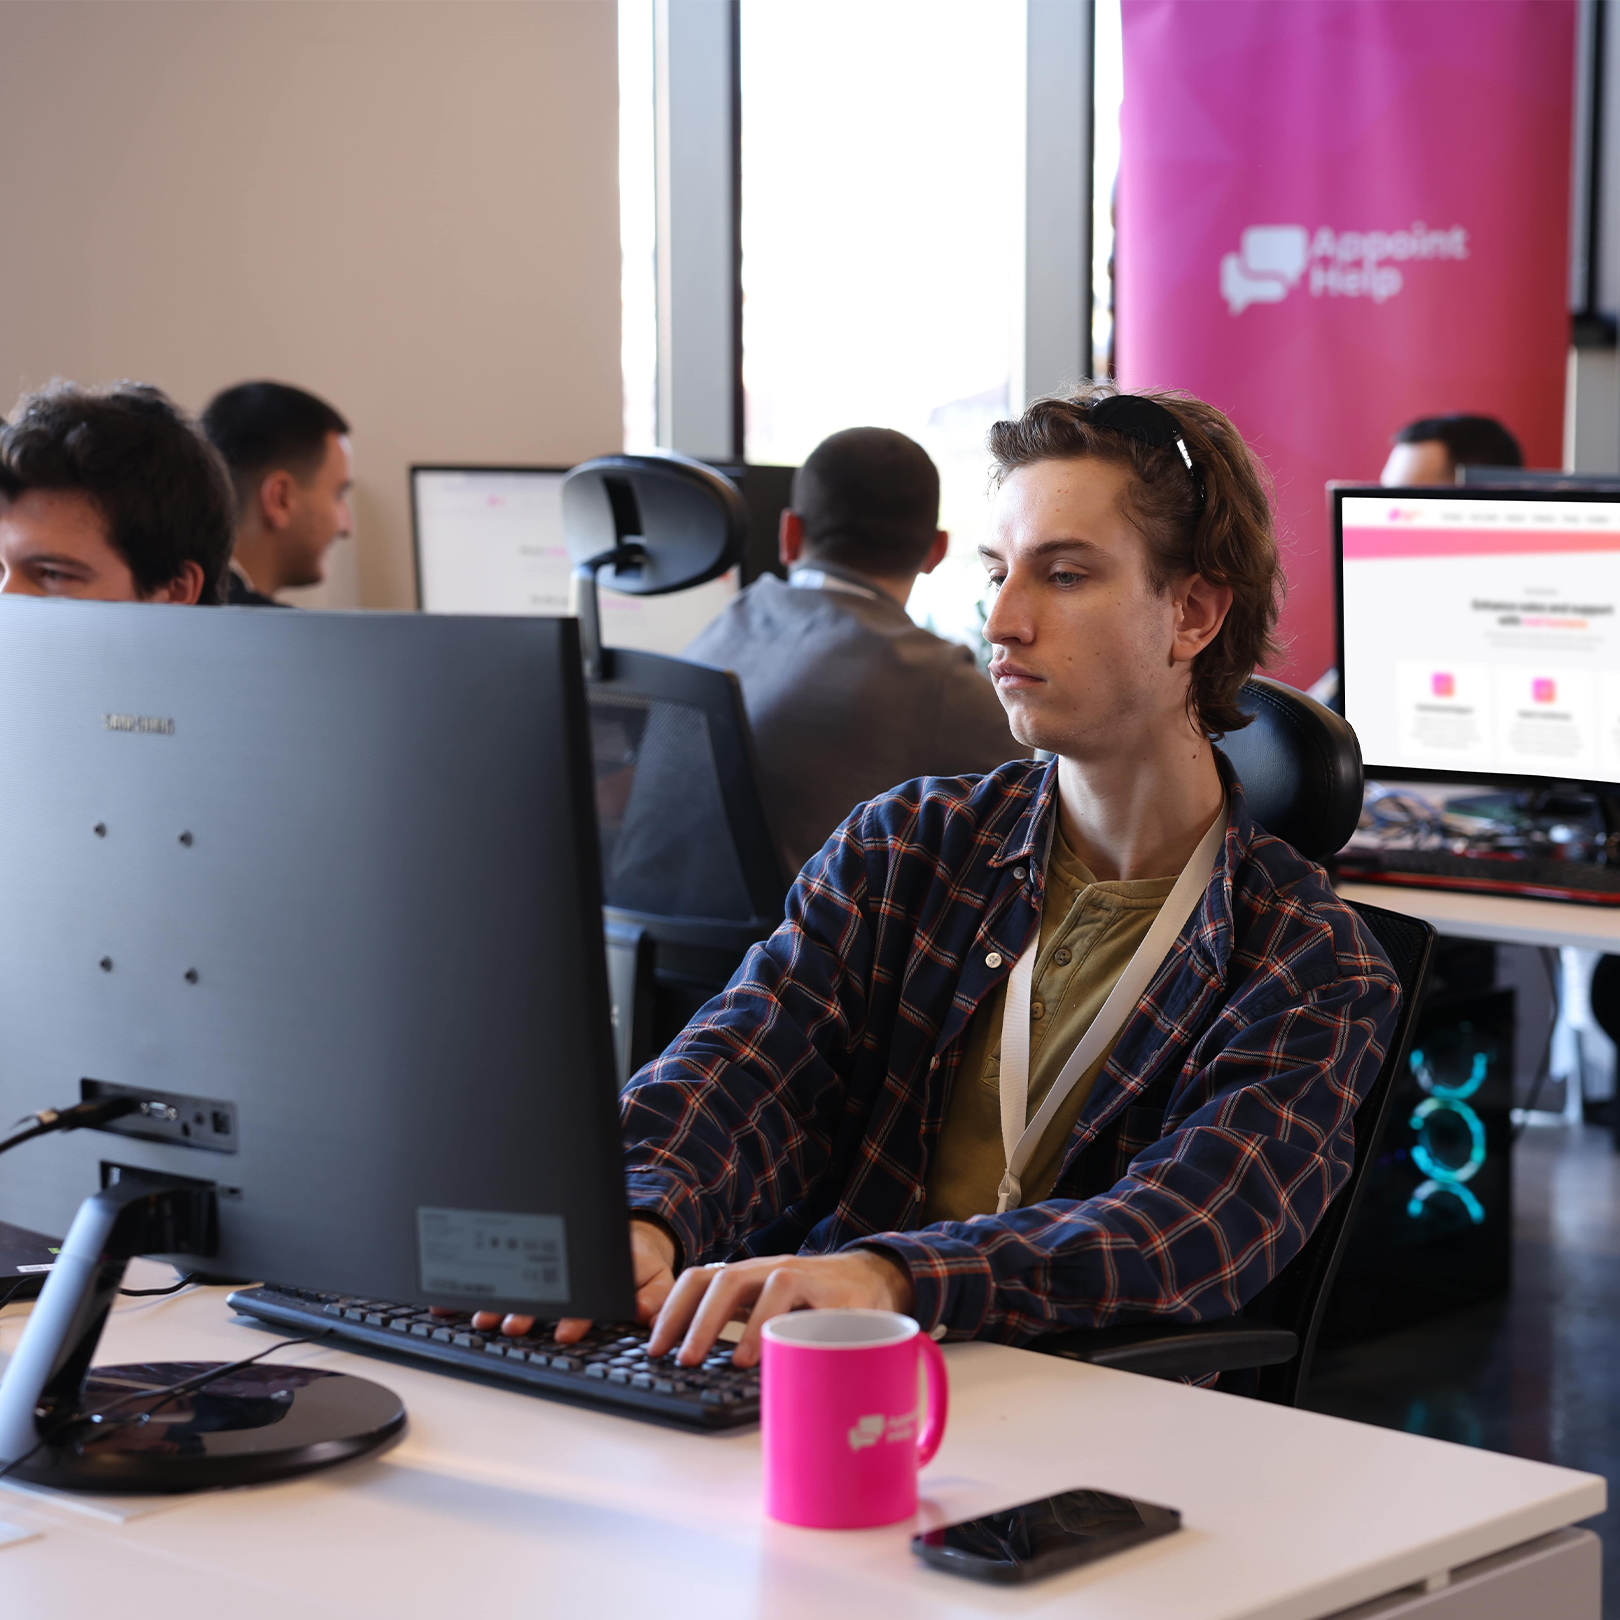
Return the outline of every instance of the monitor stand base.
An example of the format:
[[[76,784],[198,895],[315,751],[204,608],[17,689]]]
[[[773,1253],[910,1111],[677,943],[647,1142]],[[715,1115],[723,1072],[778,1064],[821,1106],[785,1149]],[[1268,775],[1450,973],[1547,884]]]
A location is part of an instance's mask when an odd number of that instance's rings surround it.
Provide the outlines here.
[[[7,1478],[68,1491],[125,1494],[175,1493],[267,1482],[305,1473],[385,1449],[403,1435],[406,1411],[393,1392],[367,1379],[305,1367],[264,1363],[239,1368],[180,1394],[143,1393],[195,1382],[229,1363],[163,1362],[92,1368],[84,1383],[79,1416],[53,1426],[54,1437],[11,1468]],[[96,1413],[117,1406],[98,1420]]]
[[[367,1379],[309,1368],[265,1363],[159,1363],[93,1368],[90,1364],[129,1259],[140,1253],[211,1255],[214,1251],[215,1199],[210,1185],[127,1172],[82,1204],[0,1383],[0,1477],[68,1490],[110,1493],[172,1493],[267,1481],[322,1468],[384,1448],[404,1434],[405,1411],[394,1393]]]

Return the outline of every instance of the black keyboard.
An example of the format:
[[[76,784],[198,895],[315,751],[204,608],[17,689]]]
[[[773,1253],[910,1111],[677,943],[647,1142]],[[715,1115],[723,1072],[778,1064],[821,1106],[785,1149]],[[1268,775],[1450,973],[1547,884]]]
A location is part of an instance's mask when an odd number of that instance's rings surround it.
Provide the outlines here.
[[[630,1324],[597,1324],[577,1345],[558,1346],[547,1327],[530,1338],[474,1330],[470,1314],[436,1315],[424,1308],[278,1285],[237,1289],[226,1302],[239,1312],[298,1333],[329,1331],[346,1346],[387,1351],[437,1367],[470,1373],[531,1394],[560,1397],[616,1411],[622,1415],[671,1422],[699,1429],[728,1429],[759,1421],[759,1369],[732,1369],[729,1347],[717,1348],[700,1367],[679,1367],[669,1358],[650,1359],[646,1352],[648,1329]]]
[[[1620,868],[1558,858],[1453,854],[1433,851],[1351,849],[1342,852],[1337,859],[1337,875],[1344,880],[1417,885],[1476,892],[1492,892],[1532,898],[1548,898],[1602,905],[1620,905]]]

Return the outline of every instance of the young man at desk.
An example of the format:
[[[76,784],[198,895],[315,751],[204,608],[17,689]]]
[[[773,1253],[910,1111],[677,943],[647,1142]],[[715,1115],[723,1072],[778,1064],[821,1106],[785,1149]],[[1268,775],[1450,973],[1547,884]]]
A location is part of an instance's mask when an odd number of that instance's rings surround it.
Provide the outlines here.
[[[655,1326],[650,1350],[700,1361],[728,1320],[749,1317],[733,1360],[753,1364],[764,1320],[799,1307],[867,1306],[910,1312],[926,1330],[1019,1343],[1058,1330],[1140,1319],[1203,1320],[1236,1312],[1297,1252],[1350,1170],[1352,1114],[1377,1071],[1400,993],[1393,969],[1316,867],[1251,822],[1237,778],[1210,739],[1243,723],[1238,688],[1271,649],[1279,568],[1263,479],[1236,431],[1214,408],[1184,397],[1122,397],[1091,387],[1069,399],[1040,401],[990,434],[999,485],[984,558],[996,596],[985,634],[997,648],[991,669],[1017,739],[1058,756],[1051,765],[1016,760],[983,776],[911,781],[858,808],[799,876],[783,923],[662,1056],[633,1079],[622,1101],[639,1309]]]

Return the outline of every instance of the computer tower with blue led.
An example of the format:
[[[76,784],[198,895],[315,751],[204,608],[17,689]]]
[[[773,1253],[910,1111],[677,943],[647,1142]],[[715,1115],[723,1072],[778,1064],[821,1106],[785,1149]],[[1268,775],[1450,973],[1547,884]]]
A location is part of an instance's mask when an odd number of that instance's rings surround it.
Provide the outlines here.
[[[1495,948],[1448,939],[1437,952],[1435,986],[1420,1013],[1377,1160],[1369,1170],[1366,1191],[1330,1301],[1322,1335],[1323,1346],[1350,1343],[1505,1296],[1511,1285],[1512,1230],[1511,1123],[1515,1005],[1513,990],[1494,988]]]

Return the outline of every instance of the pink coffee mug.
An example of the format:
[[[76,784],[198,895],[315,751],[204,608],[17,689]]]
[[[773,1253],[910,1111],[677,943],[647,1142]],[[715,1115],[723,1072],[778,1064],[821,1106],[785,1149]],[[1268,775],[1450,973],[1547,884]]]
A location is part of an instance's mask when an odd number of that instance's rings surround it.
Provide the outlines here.
[[[860,1528],[891,1524],[916,1512],[918,1468],[933,1459],[944,1434],[949,1403],[943,1354],[912,1318],[898,1313],[861,1309],[800,1310],[774,1318],[764,1325],[762,1355],[762,1420],[766,1512],[781,1522],[819,1528]],[[927,1420],[918,1436],[918,1356],[922,1357],[928,1384]]]

